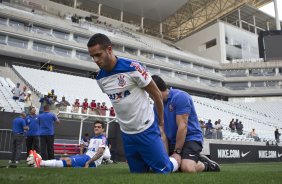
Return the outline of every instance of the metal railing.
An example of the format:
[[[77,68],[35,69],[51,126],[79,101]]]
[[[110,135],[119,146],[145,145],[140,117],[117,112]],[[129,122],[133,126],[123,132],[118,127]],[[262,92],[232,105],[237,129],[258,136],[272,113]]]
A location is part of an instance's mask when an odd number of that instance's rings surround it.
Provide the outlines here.
[[[0,153],[11,153],[12,151],[12,147],[13,139],[12,130],[10,129],[0,129]],[[25,153],[26,153],[26,148],[25,144],[26,143],[22,144],[22,151],[20,152]]]

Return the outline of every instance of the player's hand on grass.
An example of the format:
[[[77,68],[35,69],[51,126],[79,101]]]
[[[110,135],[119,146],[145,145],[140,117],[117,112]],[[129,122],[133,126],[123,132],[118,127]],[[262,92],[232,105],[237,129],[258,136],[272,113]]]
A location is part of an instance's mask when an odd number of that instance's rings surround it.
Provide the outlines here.
[[[180,166],[181,162],[181,156],[179,154],[175,153],[170,156],[171,157],[175,158],[179,166]]]

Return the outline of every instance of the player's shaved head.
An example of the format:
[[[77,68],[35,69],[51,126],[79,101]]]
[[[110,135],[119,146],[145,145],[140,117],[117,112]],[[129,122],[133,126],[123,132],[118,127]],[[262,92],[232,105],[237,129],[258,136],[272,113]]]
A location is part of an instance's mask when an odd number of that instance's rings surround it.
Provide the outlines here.
[[[44,111],[50,111],[50,106],[49,105],[45,105],[44,107]]]

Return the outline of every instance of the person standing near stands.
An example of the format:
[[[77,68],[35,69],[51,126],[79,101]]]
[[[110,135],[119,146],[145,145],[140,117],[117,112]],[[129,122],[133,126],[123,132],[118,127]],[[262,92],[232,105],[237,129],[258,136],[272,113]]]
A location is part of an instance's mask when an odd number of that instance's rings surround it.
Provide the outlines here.
[[[106,105],[105,106],[105,102],[102,102],[102,104],[100,108],[101,110],[100,111],[102,116],[106,116],[106,112],[108,109]]]
[[[16,87],[13,88],[11,92],[13,93],[13,98],[16,102],[17,99],[18,101],[21,93],[20,84],[21,83],[17,83]]]
[[[19,102],[24,102],[25,97],[27,96],[27,91],[26,93],[27,87],[25,86],[24,85],[23,90],[20,95],[19,98]]]
[[[152,77],[162,94],[162,98],[164,103],[164,130],[168,139],[169,155],[181,155],[181,171],[191,173],[207,171],[220,171],[219,165],[215,162],[200,154],[202,150],[203,146],[203,137],[201,129],[193,102],[191,96],[187,93],[178,89],[168,88],[162,78],[154,74]]]
[[[14,164],[18,164],[20,160],[22,148],[22,145],[24,141],[25,137],[24,133],[28,130],[28,126],[27,128],[25,120],[26,115],[24,112],[22,112],[19,117],[15,118],[12,123],[12,133],[13,137],[12,146],[12,151],[11,160],[8,162]]]
[[[201,119],[199,119],[200,126],[202,131],[203,136],[205,136],[205,130],[206,126],[205,122]]]
[[[122,132],[122,138],[126,157],[131,173],[143,173],[148,172],[151,168],[154,172],[166,174],[178,170],[180,162],[180,156],[170,157],[167,155],[165,147],[162,141],[166,140],[165,135],[163,132],[163,107],[161,94],[148,72],[137,62],[131,60],[119,58],[114,55],[111,41],[106,35],[98,33],[92,36],[88,42],[88,52],[100,69],[96,78],[98,84],[103,92],[105,92],[109,97],[116,111],[116,116]],[[155,121],[153,109],[151,108],[148,93],[152,96],[157,108],[159,122]]]
[[[91,102],[89,107],[90,107],[92,111],[95,109],[96,109],[96,103],[94,99],[93,98],[92,102]]]
[[[92,101],[89,106],[90,110],[89,111],[90,114],[96,114],[97,110],[96,109],[97,105],[95,101],[97,100],[92,99]]]
[[[210,139],[212,139],[213,131],[213,126],[210,119],[209,119],[207,123],[206,124],[205,138]]]
[[[99,102],[97,102],[96,110],[99,116],[100,114],[101,116],[101,103]]]
[[[278,129],[279,128],[277,128],[274,133],[275,135],[275,137],[276,143],[280,143],[280,139],[281,133],[280,134]]]
[[[231,131],[231,132],[235,132],[235,130],[236,128],[234,119],[233,118],[230,122],[229,127]]]
[[[54,95],[51,101],[50,108],[50,112],[56,113],[58,109],[57,109],[59,102],[57,99],[57,97],[58,96]]]
[[[82,104],[82,113],[85,114],[86,114],[89,107],[88,100],[89,99],[85,98],[83,103]]]
[[[30,111],[30,116],[29,114],[26,118],[26,124],[29,128],[28,132],[27,133],[26,143],[27,151],[27,157],[29,154],[30,150],[36,150],[37,153],[40,153],[39,146],[39,119],[37,114],[36,116],[36,108],[34,107],[32,107]]]
[[[44,106],[49,105],[51,105],[51,101],[52,102],[49,97],[48,94],[49,93],[45,94],[44,93],[44,97],[40,98],[39,102],[41,103],[39,113],[40,114],[44,112]]]
[[[239,123],[237,125],[236,129],[238,134],[241,135],[243,134],[243,127],[244,127],[241,121],[239,121]]]
[[[222,120],[218,119],[217,123],[214,127],[214,128],[216,132],[216,139],[222,139],[223,138],[222,131],[223,128],[221,124],[220,125],[221,121]]]
[[[72,105],[73,109],[72,107],[72,112],[76,112],[76,114],[79,110],[80,105],[79,98],[76,98],[74,104]]]
[[[28,90],[27,95],[24,99],[24,110],[26,114],[29,114],[30,112],[30,110],[32,106],[32,102],[31,91],[29,91]]]
[[[70,106],[70,103],[66,100],[64,96],[63,96],[61,101],[59,103],[60,106],[64,106],[65,107]]]
[[[52,89],[50,93],[48,93],[49,98],[53,99],[55,95],[54,89]]]
[[[110,115],[111,117],[115,117],[115,111],[113,107],[111,107],[110,110]]]
[[[61,101],[59,103],[59,107],[60,111],[66,111],[68,105],[69,107],[70,105],[70,103],[66,100],[64,96],[63,96]]]
[[[39,122],[40,142],[40,152],[43,160],[47,160],[54,159],[54,129],[55,129],[54,125],[55,123],[60,124],[60,120],[58,119],[56,115],[50,112],[50,107],[49,105],[45,105],[44,107],[44,111],[43,113],[39,115],[38,120],[39,118]]]

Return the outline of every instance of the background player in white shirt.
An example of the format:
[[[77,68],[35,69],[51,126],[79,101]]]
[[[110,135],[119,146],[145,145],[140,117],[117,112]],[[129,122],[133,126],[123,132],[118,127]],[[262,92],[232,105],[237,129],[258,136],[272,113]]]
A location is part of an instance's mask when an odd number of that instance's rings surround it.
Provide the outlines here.
[[[87,44],[88,48],[88,52],[100,69],[96,79],[100,87],[109,97],[116,112],[116,117],[119,123],[121,129],[124,148],[127,161],[131,172],[138,173],[146,172],[150,169],[158,173],[169,173],[177,170],[181,159],[179,155],[174,158],[168,158],[165,146],[167,145],[166,138],[164,133],[163,106],[161,94],[156,85],[149,74],[138,62],[126,59],[116,57],[113,53],[111,42],[107,36],[99,33],[92,36]],[[154,114],[153,110],[150,105],[148,94],[151,96],[154,101],[157,110],[157,114]],[[158,118],[153,117],[156,115]]]
[[[34,152],[32,153],[34,158],[35,167],[86,167],[84,168],[93,167],[97,167],[101,164],[103,157],[104,152],[106,145],[106,138],[104,135],[105,125],[103,122],[97,121],[94,124],[94,132],[95,136],[91,138],[86,152],[85,154],[62,158],[59,160],[41,160],[39,156],[35,153]],[[29,162],[29,157],[27,160],[29,164],[33,163],[34,162]]]

